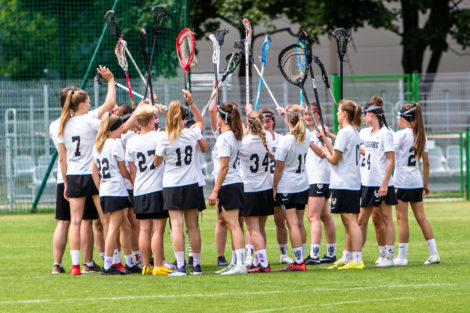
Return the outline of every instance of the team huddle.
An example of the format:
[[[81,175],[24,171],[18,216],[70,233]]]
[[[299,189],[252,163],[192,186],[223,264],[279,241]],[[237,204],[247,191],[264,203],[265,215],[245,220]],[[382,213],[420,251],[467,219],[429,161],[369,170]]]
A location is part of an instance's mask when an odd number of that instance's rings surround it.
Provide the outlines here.
[[[328,269],[363,269],[362,250],[366,240],[369,217],[373,219],[379,251],[378,267],[406,265],[409,236],[408,207],[409,202],[431,253],[425,264],[440,263],[432,230],[424,214],[423,195],[428,194],[429,162],[420,103],[404,104],[397,117],[401,130],[394,133],[387,125],[382,99],[374,96],[363,108],[353,101],[344,99],[339,102],[337,117],[340,128],[336,136],[326,127],[320,127],[320,116],[315,105],[311,109],[298,105],[288,105],[277,110],[282,117],[276,121],[275,112],[268,107],[257,110],[247,103],[245,123],[237,103],[228,102],[218,105],[214,96],[208,110],[212,132],[216,140],[212,153],[214,185],[207,204],[217,207],[217,222],[215,232],[219,266],[225,266],[216,274],[225,275],[272,272],[267,254],[265,225],[269,216],[274,216],[281,263],[288,265],[280,271],[307,271],[307,265],[331,263]],[[109,69],[100,66],[97,71],[109,83],[105,103],[95,110],[90,110],[90,99],[86,91],[73,87],[63,88],[60,98],[62,109],[61,117],[50,125],[49,133],[59,152],[59,165],[56,210],[57,225],[53,241],[54,259],[53,274],[64,272],[62,260],[68,235],[72,264],[71,275],[98,271],[105,275],[129,274],[185,276],[190,266],[192,275],[201,275],[201,234],[198,222],[199,213],[207,208],[203,188],[205,184],[200,162],[201,153],[207,153],[208,148],[203,134],[204,120],[189,91],[182,90],[186,106],[174,100],[167,107],[162,105],[152,106],[143,101],[133,110],[127,106],[117,107],[114,78]],[[340,214],[345,230],[345,245],[341,259],[336,257],[336,229],[331,213]],[[173,264],[166,261],[163,244],[168,219],[175,260]],[[223,255],[227,228],[231,233],[232,259],[229,264]],[[396,207],[399,244],[399,254],[394,258],[395,236],[392,207]],[[327,246],[325,255],[320,258],[321,222],[324,226]],[[286,122],[289,132],[283,136],[275,132],[276,122]],[[310,252],[307,251],[307,236],[304,219],[306,205],[310,230]],[[93,260],[94,242],[104,263],[102,269]],[[166,116],[165,130],[160,129],[158,113]],[[188,263],[185,256],[185,231],[189,240]],[[287,240],[289,236],[294,258],[287,256]],[[359,130],[363,120],[367,127]],[[125,258],[125,265],[121,260],[121,251]],[[80,253],[84,264],[80,268]]]

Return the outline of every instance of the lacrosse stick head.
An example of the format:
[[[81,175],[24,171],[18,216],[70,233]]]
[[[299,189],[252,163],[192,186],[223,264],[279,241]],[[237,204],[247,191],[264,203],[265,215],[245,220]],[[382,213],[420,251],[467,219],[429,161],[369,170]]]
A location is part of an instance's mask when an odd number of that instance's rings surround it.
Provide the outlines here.
[[[299,39],[297,43],[298,44],[304,47],[306,51],[307,61],[309,64],[312,62],[312,41],[310,37],[308,36],[307,32],[303,31],[299,34]]]
[[[266,36],[261,48],[261,53],[260,57],[263,68],[267,63],[267,55],[270,45],[271,47],[272,42],[271,38],[268,36]]]
[[[224,73],[222,77],[222,81],[224,81],[226,77],[230,74],[232,74],[239,65],[241,62],[242,58],[243,58],[241,53],[237,52],[233,52],[226,56],[227,65],[224,71]]]
[[[226,29],[221,29],[214,32],[214,35],[220,47],[223,45],[224,41],[224,39],[225,35],[229,33],[229,29],[225,28]]]
[[[246,37],[245,38],[245,46],[249,49],[250,44],[251,46],[252,38],[252,28],[250,23],[248,19],[246,18],[245,17],[242,21],[243,24],[245,28]]]
[[[197,61],[194,57],[195,47],[195,40],[194,33],[188,28],[186,28],[181,31],[176,40],[176,45],[177,55],[181,66],[185,72],[188,72],[190,67],[193,67],[197,65]]]
[[[218,64],[220,57],[220,46],[218,41],[215,35],[214,34],[210,34],[209,38],[211,41],[213,45],[213,51],[212,60],[213,64]]]
[[[168,17],[169,13],[167,9],[162,6],[156,6],[152,7],[151,11],[153,18],[153,29],[155,34],[159,34],[163,25],[166,21]]]
[[[104,21],[109,31],[115,36],[119,39],[121,37],[121,33],[120,30],[115,23],[114,18],[115,13],[113,10],[109,10],[104,16]]]
[[[118,41],[114,50],[119,64],[124,71],[126,71],[128,70],[128,66],[127,59],[125,54],[125,50],[127,45],[127,42],[121,39]]]
[[[302,87],[305,81],[308,74],[307,59],[306,53],[305,49],[301,46],[297,44],[293,44],[283,49],[279,55],[278,61],[278,65],[284,78],[290,83],[300,87]]]
[[[333,31],[331,35],[335,38],[337,45],[337,52],[340,58],[342,59],[346,53],[347,45],[351,38],[350,34],[343,28],[338,28]]]

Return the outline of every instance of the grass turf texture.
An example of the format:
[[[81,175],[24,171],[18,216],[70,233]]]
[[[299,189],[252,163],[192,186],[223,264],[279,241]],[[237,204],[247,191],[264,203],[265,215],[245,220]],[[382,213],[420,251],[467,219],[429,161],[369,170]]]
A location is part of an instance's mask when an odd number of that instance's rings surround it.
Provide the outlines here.
[[[176,277],[131,275],[125,276],[102,276],[98,274],[89,274],[72,278],[70,274],[70,255],[67,247],[64,259],[65,275],[51,275],[52,263],[51,238],[56,224],[52,214],[28,215],[0,215],[0,312],[21,311],[67,311],[158,312],[229,312],[342,311],[350,312],[359,311],[389,312],[393,311],[448,312],[467,311],[470,306],[470,293],[468,248],[470,244],[468,229],[470,202],[425,202],[425,210],[434,231],[442,263],[438,265],[424,266],[423,262],[428,258],[428,250],[418,225],[410,213],[410,242],[408,258],[409,266],[379,269],[373,265],[378,253],[373,226],[369,224],[369,239],[364,248],[364,257],[366,268],[362,271],[336,271],[326,270],[326,265],[309,266],[307,272],[280,273],[279,255],[272,218],[267,222],[268,254],[273,273],[223,277],[212,273],[217,270],[214,237],[215,211],[212,207],[205,211],[200,223],[203,243],[202,260],[203,276]],[[336,215],[338,255],[341,255],[344,244],[344,228]],[[166,238],[166,256],[170,261],[174,259],[168,235]],[[321,254],[326,250],[323,235]],[[95,260],[102,265],[96,250]],[[228,247],[225,255],[230,259],[230,252]]]

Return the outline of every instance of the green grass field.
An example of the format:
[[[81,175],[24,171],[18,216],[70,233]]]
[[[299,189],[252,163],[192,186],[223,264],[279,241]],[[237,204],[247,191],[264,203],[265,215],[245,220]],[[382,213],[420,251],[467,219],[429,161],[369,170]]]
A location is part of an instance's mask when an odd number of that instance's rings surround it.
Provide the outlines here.
[[[316,311],[373,312],[470,312],[470,261],[469,202],[426,202],[426,212],[434,231],[442,264],[427,266],[422,265],[428,255],[428,249],[417,224],[410,215],[410,230],[409,263],[408,267],[376,268],[373,263],[378,255],[373,228],[369,225],[369,240],[364,248],[365,270],[342,272],[326,270],[326,266],[311,266],[306,273],[280,273],[279,256],[272,218],[267,223],[268,253],[273,273],[223,277],[213,274],[216,269],[216,256],[213,232],[215,221],[215,211],[212,207],[205,211],[201,223],[203,244],[202,259],[204,275],[197,277],[174,277],[129,275],[120,277],[92,274],[70,277],[70,257],[67,249],[64,259],[66,275],[51,275],[52,261],[51,237],[56,223],[52,214],[20,215],[0,215],[0,312],[32,311],[99,312],[103,311],[122,312],[311,312]],[[336,215],[338,254],[342,253],[344,229]],[[169,238],[166,239],[166,254],[168,259],[173,260]],[[96,253],[95,260],[103,264]],[[326,249],[323,241],[321,254]],[[228,258],[231,252],[226,248]]]

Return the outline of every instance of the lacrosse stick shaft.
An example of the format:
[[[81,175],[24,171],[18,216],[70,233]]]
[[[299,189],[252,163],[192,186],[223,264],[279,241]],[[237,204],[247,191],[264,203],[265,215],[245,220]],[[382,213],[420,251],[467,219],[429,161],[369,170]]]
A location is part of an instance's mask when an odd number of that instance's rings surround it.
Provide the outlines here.
[[[125,51],[129,57],[134,66],[140,77],[143,83],[146,84],[146,80],[140,69],[132,56],[128,48],[126,47]]]
[[[338,107],[338,105],[335,98],[334,97],[333,93],[332,92],[331,88],[328,88],[329,94],[336,107]]]
[[[261,76],[259,80],[258,90],[256,99],[255,110],[259,110],[258,109],[260,98],[262,86],[262,78],[264,75],[264,71],[265,67],[263,65],[261,71],[260,76]]]
[[[314,94],[316,102],[317,110],[320,117],[320,120],[322,128],[325,129],[323,118],[320,105],[318,93],[316,83],[314,76],[313,70],[311,66],[309,66],[310,68],[310,73],[312,81],[313,91],[314,89]],[[314,119],[313,115],[312,118]]]
[[[127,71],[125,71],[126,80],[128,89],[131,102],[132,108],[135,108],[135,106],[133,98],[133,94],[131,89],[130,84],[129,76]]]
[[[117,87],[128,92],[129,92],[129,88],[124,85],[123,85],[119,83],[115,82],[116,87]],[[134,91],[133,94],[135,96],[141,99],[144,99],[144,96],[141,94]],[[144,100],[149,101],[148,97],[147,99]]]
[[[150,83],[151,79],[151,72],[153,61],[155,54],[156,43],[157,39],[157,35],[155,33],[153,41],[152,48],[151,56],[149,62],[147,74],[146,89],[145,88],[144,98],[146,98],[149,87],[150,89],[152,88]],[[153,106],[153,98],[151,95],[151,103]],[[152,92],[151,89],[150,92]]]
[[[253,64],[254,67],[256,71],[263,83],[272,99],[278,109],[280,107],[269,87],[266,82],[264,78],[261,74],[261,73],[256,65],[257,64]]]
[[[214,97],[218,94],[218,90],[223,84],[225,80],[223,80],[217,85],[216,90],[216,91],[212,93],[210,99],[203,109],[201,115],[205,115],[204,114],[212,101],[213,101]]]
[[[344,58],[340,57],[340,98],[343,99],[343,59]]]
[[[302,86],[301,90],[303,94],[304,99],[306,103],[310,114],[314,123],[315,128],[317,132],[319,132],[318,125],[312,111],[309,100],[308,99],[305,89]],[[323,146],[323,144],[324,144],[322,139],[320,137],[319,139]]]

